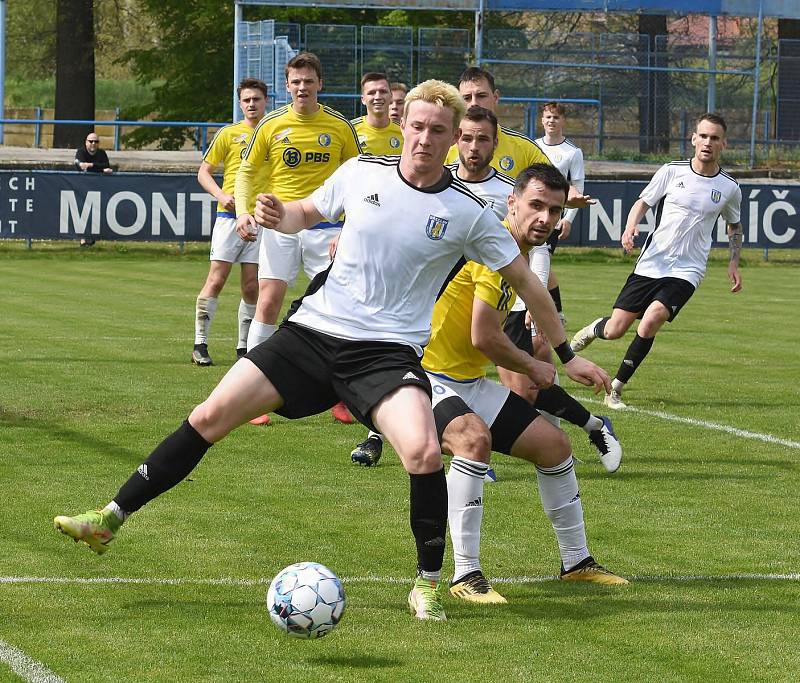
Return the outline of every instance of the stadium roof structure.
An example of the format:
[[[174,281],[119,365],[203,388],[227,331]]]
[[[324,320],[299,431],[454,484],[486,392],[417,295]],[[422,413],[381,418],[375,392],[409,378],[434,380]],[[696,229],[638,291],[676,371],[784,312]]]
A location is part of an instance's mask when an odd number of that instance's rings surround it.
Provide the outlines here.
[[[800,2],[796,0],[311,0],[235,0],[236,4],[247,5],[304,6],[340,8],[429,10],[434,9],[478,12],[495,11],[549,11],[616,12],[658,14],[699,14],[715,16],[755,16],[800,19]]]

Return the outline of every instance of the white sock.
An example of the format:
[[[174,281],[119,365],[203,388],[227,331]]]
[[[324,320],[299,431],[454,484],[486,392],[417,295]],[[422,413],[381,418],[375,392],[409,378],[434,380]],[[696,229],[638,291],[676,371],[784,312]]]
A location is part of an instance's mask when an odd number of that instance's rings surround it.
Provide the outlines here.
[[[112,511],[123,523],[131,514],[121,508],[116,502],[112,500],[102,509]]]
[[[448,502],[448,520],[454,555],[454,569],[453,582],[457,581],[465,575],[481,568],[479,559],[481,527],[483,512],[483,499],[484,477],[490,465],[456,456],[452,458],[447,476]]]
[[[381,442],[384,442],[384,438],[382,434],[377,432],[372,431],[370,430],[367,438],[370,438],[375,437],[381,440]]]
[[[582,426],[582,429],[588,434],[601,428],[603,424],[602,420],[598,417],[594,415],[590,415],[590,417],[586,424]]]
[[[238,311],[238,324],[239,338],[237,344],[237,349],[243,348],[247,348],[248,336],[249,330],[253,319],[255,315],[256,304],[248,304],[241,298]]]
[[[247,349],[249,352],[253,348],[272,336],[277,329],[276,325],[261,322],[257,320],[253,319],[250,325],[247,340]]]
[[[624,388],[626,383],[619,380],[615,378],[611,381],[612,390],[616,392],[621,394]]]
[[[195,344],[207,344],[209,330],[217,307],[218,299],[214,297],[202,297],[198,296],[196,302],[195,327]]]
[[[565,570],[569,570],[589,555],[582,508],[572,454],[562,463],[554,467],[544,468],[537,465],[536,469],[539,492],[544,510],[552,525],[557,537],[561,559]]]

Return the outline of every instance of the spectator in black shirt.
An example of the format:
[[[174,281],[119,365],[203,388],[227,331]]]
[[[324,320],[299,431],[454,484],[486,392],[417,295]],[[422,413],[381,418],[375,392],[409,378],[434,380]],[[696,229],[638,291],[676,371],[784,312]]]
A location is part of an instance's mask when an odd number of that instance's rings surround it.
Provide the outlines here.
[[[104,150],[99,147],[99,138],[96,133],[92,132],[86,138],[84,147],[76,151],[74,163],[81,171],[86,172],[109,174],[113,173],[107,154]],[[92,238],[81,239],[80,247],[91,247],[96,241]]]
[[[111,174],[113,171],[110,165],[108,157],[105,151],[99,147],[99,138],[97,134],[92,132],[87,137],[85,143],[85,147],[76,151],[75,158],[75,165],[81,170],[85,172],[90,172]]]

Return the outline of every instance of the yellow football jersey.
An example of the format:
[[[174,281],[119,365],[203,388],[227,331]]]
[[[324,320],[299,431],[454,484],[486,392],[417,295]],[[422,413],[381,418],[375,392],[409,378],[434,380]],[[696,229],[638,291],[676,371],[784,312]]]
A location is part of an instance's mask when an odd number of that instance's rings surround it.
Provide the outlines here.
[[[270,192],[286,202],[301,199],[311,194],[345,161],[361,152],[355,130],[348,120],[336,111],[323,105],[312,115],[297,114],[289,104],[268,114],[259,124],[243,156],[234,187],[238,216],[245,211],[239,207],[251,206],[257,192]],[[267,168],[267,176],[263,185],[257,184],[256,177],[260,169]]]
[[[433,312],[431,339],[425,349],[422,364],[426,370],[457,380],[470,380],[483,377],[491,361],[471,343],[471,333],[473,302],[476,297],[490,306],[507,314],[517,297],[512,288],[500,275],[481,264],[469,261],[450,282],[436,303]]]
[[[234,192],[235,177],[243,154],[253,135],[255,127],[249,126],[246,122],[243,121],[225,126],[216,132],[202,160],[215,167],[221,164],[224,166],[222,191],[231,196]],[[255,186],[263,186],[267,176],[268,168],[264,167],[255,174]],[[226,211],[218,203],[217,208],[218,214]],[[252,212],[254,206],[248,206],[248,212]]]
[[[386,128],[376,128],[367,123],[367,117],[363,116],[351,120],[357,134],[359,142],[364,153],[375,155],[398,155],[402,152],[403,142],[402,132],[399,124],[393,121]]]
[[[497,170],[515,178],[520,171],[534,163],[552,164],[548,158],[533,140],[523,134],[500,125],[498,132],[498,144],[490,165]],[[453,163],[459,160],[457,146],[453,145],[449,150],[446,163]]]

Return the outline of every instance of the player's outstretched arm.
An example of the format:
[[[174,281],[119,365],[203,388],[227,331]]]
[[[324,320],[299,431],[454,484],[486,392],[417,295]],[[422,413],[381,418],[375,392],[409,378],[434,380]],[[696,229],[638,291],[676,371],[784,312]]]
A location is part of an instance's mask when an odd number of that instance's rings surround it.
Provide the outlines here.
[[[513,287],[524,301],[536,324],[550,340],[568,376],[575,381],[588,386],[594,385],[597,391],[605,389],[608,394],[611,390],[610,378],[604,370],[590,361],[575,355],[567,342],[563,326],[559,318],[552,299],[546,289],[531,271],[525,258],[520,254],[508,265],[498,271]]]
[[[257,196],[255,211],[255,220],[258,224],[270,229],[286,234],[295,234],[327,219],[318,210],[310,197],[284,204],[276,195],[262,193]]]
[[[639,234],[638,226],[644,216],[650,207],[648,204],[639,198],[634,204],[629,213],[626,223],[626,227],[621,237],[621,241],[622,247],[626,254],[630,252],[634,245],[634,240]]]
[[[729,240],[730,259],[728,267],[728,276],[731,283],[731,292],[735,293],[742,290],[742,278],[738,271],[738,267],[743,238],[743,229],[741,223],[728,224],[727,229]]]
[[[476,296],[473,301],[471,328],[471,338],[473,346],[480,351],[496,365],[528,376],[538,389],[548,388],[555,380],[555,368],[552,364],[535,359],[527,353],[518,348],[505,333],[502,328],[503,321],[506,315],[506,311],[499,311]]]
[[[588,195],[584,195],[583,192],[573,185],[570,185],[570,188],[566,204],[565,203],[566,208],[574,208],[576,209],[585,208],[592,204],[596,203],[595,199]]]

